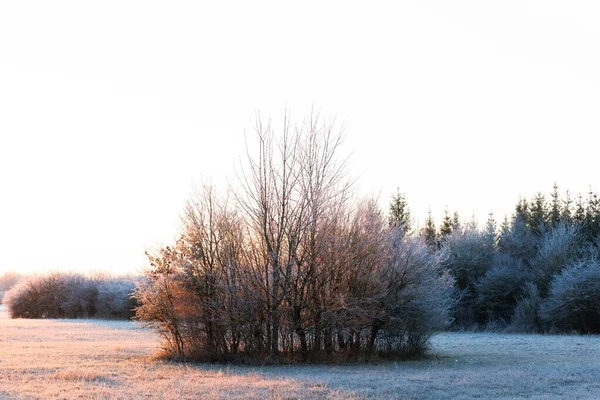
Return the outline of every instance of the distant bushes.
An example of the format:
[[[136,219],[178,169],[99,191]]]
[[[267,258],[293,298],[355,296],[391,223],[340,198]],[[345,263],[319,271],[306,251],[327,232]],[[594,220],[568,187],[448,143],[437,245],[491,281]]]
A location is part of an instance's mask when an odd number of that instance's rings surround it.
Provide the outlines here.
[[[128,319],[133,316],[133,310],[136,305],[136,301],[130,297],[135,287],[134,279],[128,278],[88,277],[78,274],[53,272],[43,275],[34,275],[22,279],[5,294],[4,301],[12,318],[87,318],[92,317],[103,318]]]

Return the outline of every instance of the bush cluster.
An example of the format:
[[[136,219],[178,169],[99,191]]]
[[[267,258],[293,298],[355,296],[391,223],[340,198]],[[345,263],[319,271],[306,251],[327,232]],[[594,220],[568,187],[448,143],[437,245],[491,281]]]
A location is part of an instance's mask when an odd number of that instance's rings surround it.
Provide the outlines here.
[[[33,275],[22,279],[5,294],[4,301],[12,318],[89,318],[130,319],[133,315],[133,310],[137,304],[131,295],[135,288],[135,284],[133,278],[87,277],[79,274],[55,272],[42,275]]]
[[[137,318],[162,334],[166,354],[179,358],[216,361],[245,360],[250,362],[331,360],[353,360],[377,357],[416,356],[426,351],[432,333],[446,327],[450,321],[454,280],[441,267],[440,255],[427,246],[422,238],[409,235],[402,224],[390,224],[373,200],[357,201],[352,198],[343,163],[334,156],[341,140],[330,126],[314,118],[292,128],[285,124],[283,136],[275,137],[270,127],[257,122],[257,154],[248,156],[246,165],[240,173],[240,190],[230,195],[234,202],[219,196],[209,186],[197,192],[188,203],[183,216],[183,233],[177,243],[149,255],[151,266],[138,286],[135,296],[140,304],[136,311]]]

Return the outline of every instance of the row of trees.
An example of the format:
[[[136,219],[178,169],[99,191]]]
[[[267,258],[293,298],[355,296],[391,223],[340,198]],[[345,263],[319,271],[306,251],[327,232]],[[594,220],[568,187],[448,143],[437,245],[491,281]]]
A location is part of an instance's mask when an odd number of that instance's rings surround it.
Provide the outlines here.
[[[454,286],[453,278],[442,269],[440,254],[432,251],[421,237],[408,235],[402,228],[389,225],[374,200],[357,201],[352,194],[352,183],[346,172],[346,160],[337,157],[343,134],[315,115],[293,128],[286,114],[282,135],[276,136],[271,127],[256,118],[256,152],[249,151],[238,175],[240,189],[221,198],[212,187],[204,187],[192,196],[182,216],[182,234],[177,243],[148,255],[151,266],[134,294],[141,305],[136,310],[136,317],[162,334],[168,355],[199,360],[341,360],[390,355],[415,355],[424,352],[432,333],[449,325]]]
[[[492,215],[482,230],[474,222],[460,223],[456,213],[452,218],[447,211],[440,227],[437,230],[430,217],[419,235],[425,238],[432,251],[445,254],[443,266],[455,277],[460,296],[454,310],[454,325],[461,328],[487,325],[504,326],[517,331],[575,331],[600,334],[600,270],[598,261],[600,257],[600,203],[596,194],[590,191],[585,201],[581,195],[574,203],[568,193],[561,197],[555,184],[550,201],[540,192],[531,201],[522,198],[517,204],[512,220],[505,219],[498,229]],[[406,198],[400,193],[392,198],[390,209],[390,224],[404,219],[408,211],[399,212],[398,204],[406,204]]]
[[[136,301],[130,297],[135,287],[135,277],[112,277],[103,275],[85,276],[80,274],[57,272],[52,272],[42,275],[33,275],[22,277],[4,295],[3,302],[7,305],[11,318],[87,318],[91,317],[115,319],[130,319],[134,314],[134,309],[137,305]]]

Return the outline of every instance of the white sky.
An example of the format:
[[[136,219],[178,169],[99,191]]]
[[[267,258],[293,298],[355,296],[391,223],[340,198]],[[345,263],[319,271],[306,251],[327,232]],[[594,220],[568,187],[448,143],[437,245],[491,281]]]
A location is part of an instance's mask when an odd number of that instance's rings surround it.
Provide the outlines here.
[[[313,105],[346,123],[353,168],[363,195],[379,195],[384,208],[397,185],[407,194],[414,215],[423,220],[430,205],[438,220],[446,205],[466,218],[473,214],[483,220],[492,209],[499,219],[511,211],[520,195],[530,196],[538,190],[549,192],[554,182],[576,193],[598,188],[598,136],[600,125],[600,3],[595,1],[441,1],[300,2],[12,1],[0,2],[0,270],[41,270],[51,268],[128,271],[145,265],[144,248],[170,243],[177,230],[179,214],[194,182],[210,179],[222,188],[242,150],[244,130],[249,131],[256,110],[277,120],[286,104],[296,119],[307,115]]]

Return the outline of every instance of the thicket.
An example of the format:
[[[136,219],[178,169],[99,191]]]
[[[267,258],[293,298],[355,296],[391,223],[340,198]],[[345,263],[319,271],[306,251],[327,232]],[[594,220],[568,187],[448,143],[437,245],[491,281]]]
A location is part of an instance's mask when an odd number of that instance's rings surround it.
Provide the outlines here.
[[[263,125],[258,117],[256,127],[256,152],[249,150],[238,176],[241,189],[221,198],[210,185],[194,193],[182,216],[183,234],[175,244],[149,254],[150,267],[134,293],[140,305],[136,310],[137,319],[158,331],[164,339],[164,349],[169,356],[196,360],[265,362],[292,361],[339,361],[392,356],[413,356],[423,354],[433,333],[448,326],[453,302],[454,280],[442,267],[443,254],[432,250],[420,236],[408,234],[406,220],[388,221],[374,200],[356,201],[352,195],[345,160],[337,157],[343,134],[315,116],[292,128],[286,114],[282,135],[276,136],[269,124]],[[403,213],[401,203],[396,209]]]
[[[520,199],[511,220],[506,219],[498,229],[492,215],[482,230],[474,223],[463,225],[452,222],[445,218],[438,230],[429,223],[420,233],[437,251],[449,254],[443,265],[456,279],[459,291],[459,298],[453,311],[454,327],[459,329],[504,328],[512,331],[533,332],[546,331],[600,333],[600,266],[598,262],[600,251],[600,202],[597,195],[590,191],[585,201],[581,195],[574,203],[568,192],[561,198],[556,185],[550,199],[540,192],[530,201]]]
[[[12,318],[87,318],[130,319],[134,314],[134,308],[138,305],[131,295],[135,288],[134,278],[126,277],[93,276],[91,277],[72,273],[52,272],[42,275],[31,275],[23,278],[9,290],[5,294],[4,301]]]

